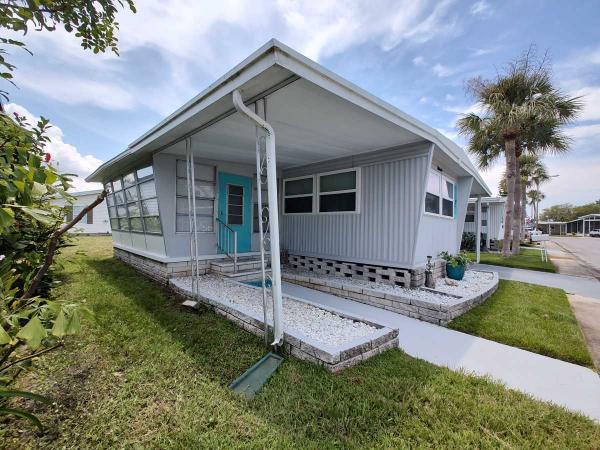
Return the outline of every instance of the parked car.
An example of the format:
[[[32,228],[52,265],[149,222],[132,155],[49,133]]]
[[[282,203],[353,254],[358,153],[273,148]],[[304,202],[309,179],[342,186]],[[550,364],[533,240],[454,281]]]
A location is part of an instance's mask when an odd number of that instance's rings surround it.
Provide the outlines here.
[[[594,229],[596,230],[591,230],[589,234],[590,237],[600,237],[600,229]]]

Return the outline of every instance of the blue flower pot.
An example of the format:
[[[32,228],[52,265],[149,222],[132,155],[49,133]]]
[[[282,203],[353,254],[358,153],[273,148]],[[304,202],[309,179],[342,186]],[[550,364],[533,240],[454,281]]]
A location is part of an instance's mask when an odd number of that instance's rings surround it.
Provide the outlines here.
[[[453,267],[447,264],[446,267],[447,277],[459,281],[463,279],[466,267],[467,266],[460,265]]]

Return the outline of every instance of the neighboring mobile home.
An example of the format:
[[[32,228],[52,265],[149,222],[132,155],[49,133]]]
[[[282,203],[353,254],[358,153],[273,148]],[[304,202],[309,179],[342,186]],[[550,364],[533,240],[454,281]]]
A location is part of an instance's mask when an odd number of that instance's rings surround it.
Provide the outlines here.
[[[481,202],[481,240],[486,249],[497,249],[497,241],[503,240],[503,229],[505,197],[482,197]],[[464,232],[476,233],[476,199],[470,199],[469,202],[465,219]]]
[[[101,204],[87,213],[82,219],[70,232],[82,234],[110,234],[111,232],[108,210],[105,204]],[[67,208],[66,221],[71,221],[73,217],[77,216],[84,207],[92,203],[103,190],[98,190],[84,191],[71,193],[75,198],[73,204]],[[58,200],[54,203],[61,206],[65,204],[64,200]]]
[[[238,89],[246,105],[273,127],[275,139],[279,211],[279,242],[283,254],[309,269],[318,264],[346,264],[349,277],[367,265],[384,278],[386,270],[415,275],[403,278],[415,286],[423,283],[421,275],[428,255],[435,257],[442,251],[458,252],[469,197],[490,195],[490,191],[463,150],[439,132],[345,80],[273,39],[197,96],[139,138],[122,153],[98,168],[87,180],[103,182],[110,193],[107,199],[116,256],[161,281],[190,270],[191,244],[195,237],[203,271],[232,251],[231,232],[236,232],[237,253],[255,257],[260,248],[258,203],[256,145],[257,129],[234,108],[232,93]],[[192,236],[187,184],[188,167],[194,167],[196,235]],[[187,155],[193,155],[195,164],[187,166]],[[266,204],[267,192],[261,196]]]

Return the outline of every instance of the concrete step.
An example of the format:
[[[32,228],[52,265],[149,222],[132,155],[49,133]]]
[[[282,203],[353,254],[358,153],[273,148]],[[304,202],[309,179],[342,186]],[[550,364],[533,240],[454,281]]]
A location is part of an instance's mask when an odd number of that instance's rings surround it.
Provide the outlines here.
[[[241,281],[256,280],[261,279],[262,273],[260,269],[256,270],[250,269],[252,270],[247,270],[235,272],[236,273],[230,272],[221,273],[221,275],[229,279],[237,281]],[[270,274],[271,270],[267,270],[265,273]]]
[[[233,273],[234,271],[234,265],[233,261],[229,260],[220,260],[218,261],[210,262],[210,268],[211,272],[220,274]],[[237,267],[237,272],[248,270],[261,270],[261,263],[260,259],[244,259],[238,260]],[[265,261],[267,267],[270,267],[270,262],[267,258]]]

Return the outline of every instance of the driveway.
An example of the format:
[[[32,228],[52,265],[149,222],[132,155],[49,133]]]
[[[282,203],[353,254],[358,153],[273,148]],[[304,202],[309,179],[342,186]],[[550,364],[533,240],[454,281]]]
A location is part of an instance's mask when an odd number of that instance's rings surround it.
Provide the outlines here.
[[[600,238],[580,237],[553,236],[551,239],[556,244],[564,251],[574,257],[580,265],[581,265],[595,277],[600,279]]]

